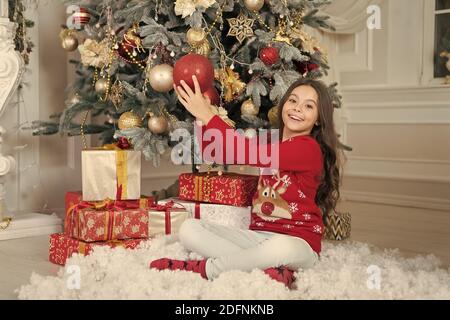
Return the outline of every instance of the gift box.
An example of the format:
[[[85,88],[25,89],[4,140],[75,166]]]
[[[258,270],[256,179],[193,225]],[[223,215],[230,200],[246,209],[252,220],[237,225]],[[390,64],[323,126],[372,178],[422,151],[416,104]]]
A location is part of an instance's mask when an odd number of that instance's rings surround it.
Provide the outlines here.
[[[128,249],[133,249],[137,247],[143,239],[120,240],[104,242],[88,243],[72,238],[64,234],[50,234],[49,261],[55,264],[61,265],[65,265],[67,259],[69,259],[74,253],[78,253],[87,256],[96,246],[107,246],[112,248],[117,247],[122,247]]]
[[[139,199],[141,194],[141,180],[141,151],[135,151],[116,149],[117,150],[98,149],[100,150],[82,150],[82,192],[84,201],[101,201],[105,199],[122,200],[130,200]]]
[[[169,201],[163,204],[158,203],[158,204],[149,209],[148,213],[149,215],[149,223],[148,227],[149,237],[154,237],[158,235],[178,234],[179,230],[181,226],[184,221],[190,218],[189,211],[181,204],[173,201]]]
[[[259,176],[233,173],[224,173],[220,175],[216,172],[208,172],[206,173],[184,173],[179,176],[179,199],[200,202],[222,204],[243,207],[252,206],[252,197],[256,193]]]
[[[65,212],[66,218],[70,209],[74,207],[76,205],[83,201],[82,198],[82,192],[80,191],[70,191],[65,193]]]
[[[186,201],[175,197],[158,201],[158,203],[164,204],[170,201],[182,204],[189,212],[190,218],[201,219],[221,225],[246,230],[249,228],[251,217],[251,206],[245,207],[237,207],[228,205],[204,203],[192,201]]]
[[[351,216],[349,212],[341,213],[334,212],[325,217],[326,225],[324,234],[324,238],[328,240],[343,240],[350,237],[351,231]]]
[[[75,200],[78,193],[68,192],[65,199],[71,201],[65,204],[67,208],[65,220],[65,234],[76,239],[88,242],[129,239],[148,238],[148,210],[154,203],[154,197],[143,197],[139,200],[131,200],[117,201],[107,200],[100,202],[88,202],[82,201],[74,204],[71,200]]]

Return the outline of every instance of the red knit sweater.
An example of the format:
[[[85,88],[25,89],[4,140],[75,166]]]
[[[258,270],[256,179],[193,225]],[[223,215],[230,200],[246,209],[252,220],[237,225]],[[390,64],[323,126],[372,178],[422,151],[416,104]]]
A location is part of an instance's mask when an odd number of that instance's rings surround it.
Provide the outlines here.
[[[228,146],[225,138],[220,143],[223,149],[215,149],[212,153],[212,160],[221,164],[247,164],[262,168],[257,191],[253,198],[250,230],[267,231],[290,235],[301,238],[307,241],[315,252],[320,253],[321,249],[321,241],[324,230],[321,211],[314,201],[323,171],[323,159],[320,147],[316,140],[310,135],[297,136],[282,142],[276,141],[264,144],[258,142],[258,138],[244,139],[217,115],[210,120],[208,124],[201,127],[196,126],[199,133],[198,138],[202,151],[215,140],[206,141],[204,134],[207,129],[218,129],[223,136],[234,141],[234,146]],[[259,159],[259,151],[256,163],[251,155],[251,150],[254,154],[256,149],[252,149],[252,143],[256,144],[258,152],[261,148],[267,147],[269,156],[279,150],[278,169],[273,169],[273,165]],[[245,150],[245,157],[240,157],[238,150]],[[211,160],[206,153],[202,152],[204,160]],[[240,143],[245,142],[245,148],[236,144]]]

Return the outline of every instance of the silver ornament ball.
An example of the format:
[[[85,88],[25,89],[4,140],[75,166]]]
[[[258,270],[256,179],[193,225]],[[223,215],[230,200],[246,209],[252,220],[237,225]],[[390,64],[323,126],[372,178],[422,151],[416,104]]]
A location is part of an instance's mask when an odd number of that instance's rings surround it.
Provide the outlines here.
[[[166,118],[162,116],[155,116],[148,119],[148,127],[151,132],[155,134],[163,134],[167,132],[168,128],[168,122]]]
[[[244,4],[247,9],[253,11],[259,11],[264,5],[264,0],[244,0]]]
[[[251,139],[257,136],[257,131],[253,128],[248,128],[244,130],[244,134],[247,138]]]
[[[163,93],[170,91],[173,87],[173,67],[167,64],[162,64],[154,67],[149,70],[147,77],[149,81],[151,86],[155,91]]]

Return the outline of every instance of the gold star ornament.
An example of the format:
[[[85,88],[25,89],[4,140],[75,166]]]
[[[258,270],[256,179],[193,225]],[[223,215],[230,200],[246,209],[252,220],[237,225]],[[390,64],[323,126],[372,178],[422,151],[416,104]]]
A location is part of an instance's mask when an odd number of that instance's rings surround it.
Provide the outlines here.
[[[224,98],[225,102],[231,102],[235,97],[240,95],[244,91],[246,87],[246,83],[240,80],[239,73],[235,72],[229,67],[224,68],[215,70],[215,79],[219,80],[224,90]]]
[[[227,19],[229,23],[230,27],[230,29],[227,35],[228,36],[232,36],[236,37],[239,42],[241,43],[247,38],[253,36],[253,31],[252,27],[254,23],[255,20],[249,18],[241,13],[237,18],[231,18]]]

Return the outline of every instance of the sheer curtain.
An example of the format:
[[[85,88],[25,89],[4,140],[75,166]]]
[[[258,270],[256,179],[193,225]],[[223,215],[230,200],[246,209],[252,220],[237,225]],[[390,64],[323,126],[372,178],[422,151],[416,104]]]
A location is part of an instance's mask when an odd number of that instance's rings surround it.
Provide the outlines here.
[[[356,33],[362,30],[366,27],[366,22],[368,17],[367,8],[371,5],[379,5],[385,0],[335,0],[333,3],[325,7],[321,11],[321,13],[330,16],[329,22],[336,28],[336,31],[322,30],[327,33],[346,34],[351,34]]]

